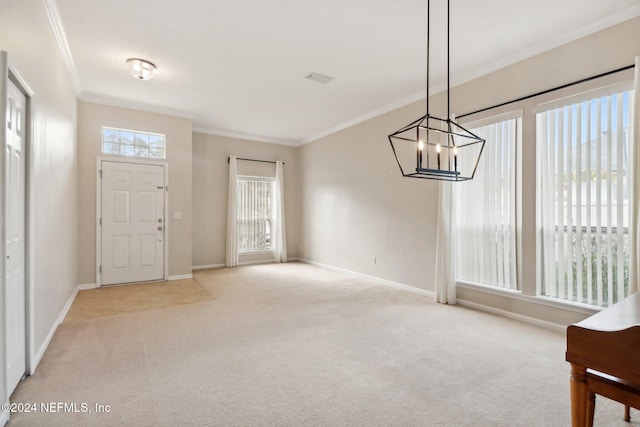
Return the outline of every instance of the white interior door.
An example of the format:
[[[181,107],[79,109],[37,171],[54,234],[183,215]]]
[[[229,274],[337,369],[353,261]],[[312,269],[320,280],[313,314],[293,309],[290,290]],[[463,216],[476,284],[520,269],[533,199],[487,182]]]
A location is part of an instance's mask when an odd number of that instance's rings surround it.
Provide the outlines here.
[[[26,316],[25,281],[26,277],[25,226],[25,211],[26,201],[25,194],[26,169],[25,154],[25,124],[26,98],[13,82],[9,80],[7,98],[7,120],[6,125],[7,141],[5,157],[5,180],[6,214],[5,218],[6,278],[6,350],[7,372],[7,396],[10,396],[25,373],[26,367]]]
[[[101,204],[102,242],[102,268],[101,281],[102,285],[158,280],[164,279],[165,217],[164,213],[165,183],[165,175],[164,166],[110,161],[102,161],[102,200]]]

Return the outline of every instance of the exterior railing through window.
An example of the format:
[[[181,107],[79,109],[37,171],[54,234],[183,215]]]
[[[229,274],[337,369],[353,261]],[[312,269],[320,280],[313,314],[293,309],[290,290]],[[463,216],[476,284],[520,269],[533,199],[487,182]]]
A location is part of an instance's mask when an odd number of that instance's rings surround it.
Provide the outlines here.
[[[564,246],[564,256],[557,258],[551,269],[552,280],[546,285],[546,295],[552,297],[575,301],[600,306],[608,306],[621,300],[628,294],[630,247],[629,231],[627,227],[570,227],[566,226],[562,228],[556,227],[555,238],[555,247]]]

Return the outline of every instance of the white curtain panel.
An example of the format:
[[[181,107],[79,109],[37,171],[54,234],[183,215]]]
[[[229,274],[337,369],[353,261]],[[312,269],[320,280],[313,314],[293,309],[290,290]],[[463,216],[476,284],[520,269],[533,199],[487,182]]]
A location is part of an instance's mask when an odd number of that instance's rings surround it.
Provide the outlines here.
[[[284,189],[283,170],[283,161],[276,161],[276,214],[275,247],[275,256],[276,262],[287,262],[286,226],[285,217]]]
[[[455,207],[455,187],[459,183],[442,181],[439,185],[437,231],[436,249],[435,288],[435,300],[440,303],[447,304],[456,304],[456,289],[455,285],[456,259],[456,240],[454,219],[456,214]],[[451,120],[455,120],[455,116],[452,113]]]
[[[454,187],[457,183],[441,181],[439,187],[436,251],[435,286],[435,300],[440,303],[447,304],[456,304],[455,273],[455,255],[456,251],[455,240],[454,213]]]
[[[238,233],[236,209],[237,207],[236,199],[237,195],[237,161],[236,156],[230,156],[229,163],[229,180],[228,195],[227,218],[226,256],[226,267],[233,267],[237,266],[239,262],[238,243]]]
[[[638,291],[638,281],[640,277],[640,234],[639,230],[640,220],[640,198],[637,193],[640,192],[640,81],[640,55],[635,60],[634,85],[633,100],[630,111],[631,122],[630,149],[631,147],[630,167],[631,199],[630,238],[631,249],[630,253],[629,290],[629,294]]]

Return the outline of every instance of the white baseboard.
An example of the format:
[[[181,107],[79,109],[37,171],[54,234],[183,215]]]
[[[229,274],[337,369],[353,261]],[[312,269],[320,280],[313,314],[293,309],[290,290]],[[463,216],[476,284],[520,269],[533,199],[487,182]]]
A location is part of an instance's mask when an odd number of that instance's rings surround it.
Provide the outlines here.
[[[587,316],[593,315],[604,309],[604,307],[597,307],[592,305],[542,296],[533,296],[523,294],[519,291],[510,290],[482,284],[458,281],[457,288],[469,289],[475,291],[479,291],[501,297],[519,300],[531,304],[535,304],[571,312],[583,314]]]
[[[9,419],[9,412],[4,412],[3,410],[0,414],[0,426],[4,426],[8,423]],[[5,402],[8,403],[10,402]]]
[[[95,283],[89,283],[87,284],[82,284],[78,285],[78,289],[81,290],[87,290],[94,289],[98,287]]]
[[[344,272],[366,278],[380,283],[384,285],[411,292],[430,297],[435,299],[435,294],[434,292],[418,288],[408,285],[388,280],[346,269],[329,265],[303,258],[297,258],[297,260],[302,262],[336,271]]]
[[[192,266],[192,270],[214,269],[219,268],[224,268],[226,264],[209,264],[205,265],[198,265]],[[275,260],[262,260],[258,261],[247,261],[239,262],[239,266],[258,264],[269,263],[275,263]],[[299,261],[299,257],[292,257],[287,259],[287,262]]]
[[[192,270],[197,270],[210,269],[221,268],[225,267],[225,264],[209,264],[207,265],[200,265],[192,266]]]
[[[73,292],[56,320],[52,326],[47,336],[37,352],[31,361],[30,368],[30,375],[34,374],[52,339],[58,327],[63,321],[72,305],[79,291],[83,285],[78,285]]]
[[[476,310],[486,312],[519,321],[525,323],[551,330],[559,332],[566,332],[566,326],[559,324],[523,315],[492,307],[465,300],[458,299],[457,300],[457,304]]]
[[[261,264],[267,264],[276,263],[275,259],[269,259],[265,260],[260,260],[242,261],[238,262],[238,266],[256,265]]]
[[[473,309],[490,313],[547,329],[564,333],[566,330],[566,326],[559,324],[519,314],[464,300],[458,298],[456,301],[459,305]],[[374,280],[386,285],[427,296],[435,297],[435,292],[424,290],[407,285],[383,279],[342,268],[318,262],[303,258],[298,258],[299,261],[336,271],[345,272]]]
[[[180,275],[173,275],[169,276],[167,280],[172,281],[177,280],[192,279],[194,275],[190,274],[182,274]]]

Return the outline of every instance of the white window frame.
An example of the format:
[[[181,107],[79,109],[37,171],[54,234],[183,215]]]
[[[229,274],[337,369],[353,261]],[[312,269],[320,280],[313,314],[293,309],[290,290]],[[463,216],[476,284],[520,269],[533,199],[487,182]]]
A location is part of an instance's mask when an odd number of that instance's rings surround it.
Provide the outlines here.
[[[539,192],[536,187],[539,170],[536,154],[536,109],[544,105],[587,92],[597,90],[613,85],[628,84],[631,88],[633,79],[633,69],[624,72],[573,85],[536,94],[464,115],[458,122],[464,125],[492,116],[522,108],[522,151],[521,180],[518,184],[519,189],[520,225],[517,236],[521,237],[519,246],[518,275],[521,292],[506,289],[457,281],[456,286],[458,290],[457,301],[461,304],[497,313],[536,324],[563,332],[567,327],[560,325],[566,322],[575,321],[601,311],[603,307],[542,296],[539,290],[539,267],[540,259],[538,255],[540,246],[537,213]],[[513,312],[509,307],[515,308]]]
[[[166,136],[165,134],[142,131],[108,126],[103,126],[101,136],[102,143],[101,144],[101,153],[104,155],[116,156],[126,158],[146,159],[153,160],[166,160]],[[113,144],[113,142],[105,141],[104,135],[106,130],[111,130],[121,132],[127,132],[135,134],[144,135],[148,137],[152,136],[157,137],[161,137],[163,142],[162,147],[162,156],[141,156],[133,154],[133,155],[118,153],[105,152],[105,144],[109,143]],[[135,135],[133,144],[123,144],[120,142],[116,143],[121,147],[123,145],[130,145],[135,148],[138,147],[135,143]],[[159,147],[140,146],[144,148],[157,148]]]

